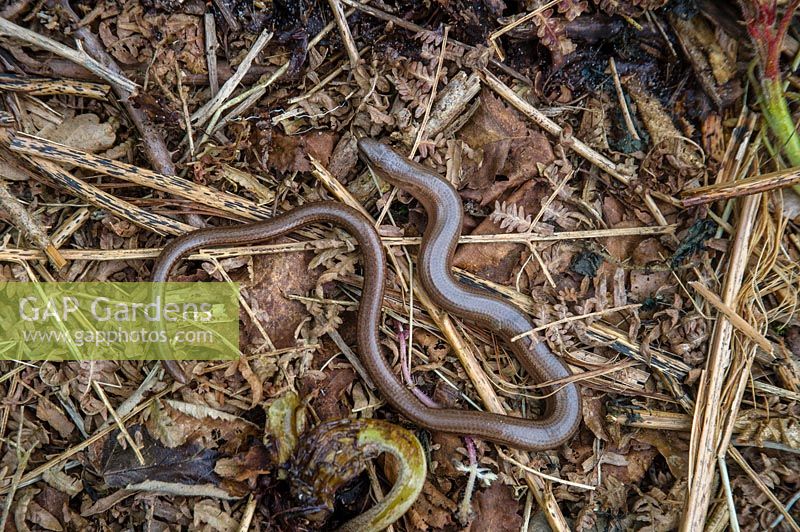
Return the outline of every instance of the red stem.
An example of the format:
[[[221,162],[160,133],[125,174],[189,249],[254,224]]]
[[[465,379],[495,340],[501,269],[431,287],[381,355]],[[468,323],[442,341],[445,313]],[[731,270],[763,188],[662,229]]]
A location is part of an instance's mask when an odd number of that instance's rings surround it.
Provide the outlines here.
[[[790,24],[796,11],[800,5],[800,0],[792,0],[787,6],[783,16],[777,26],[776,32],[768,45],[768,56],[765,62],[765,76],[770,79],[777,80],[780,75],[780,52]]]

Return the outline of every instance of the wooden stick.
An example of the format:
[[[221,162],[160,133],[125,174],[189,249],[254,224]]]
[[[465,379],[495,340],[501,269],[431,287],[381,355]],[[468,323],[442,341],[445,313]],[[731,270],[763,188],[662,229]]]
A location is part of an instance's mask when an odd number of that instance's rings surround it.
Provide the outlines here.
[[[683,207],[687,207],[721,200],[750,195],[790,186],[800,183],[800,167],[794,167],[766,174],[754,176],[732,182],[727,182],[686,190],[681,193],[681,203]]]
[[[74,165],[128,181],[200,203],[246,219],[257,220],[269,218],[271,214],[270,209],[244,198],[184,179],[176,176],[161,174],[148,169],[96,155],[30,135],[23,133],[16,133],[8,145],[12,151],[36,157]]]
[[[706,370],[702,376],[694,414],[690,456],[691,461],[690,478],[681,526],[683,532],[701,530],[705,522],[711,498],[714,474],[719,449],[728,447],[728,441],[721,442],[719,433],[721,409],[720,397],[726,381],[726,371],[731,361],[731,343],[733,324],[723,313],[719,315],[713,333]],[[750,253],[749,242],[754,220],[758,212],[759,196],[747,196],[742,205],[735,238],[728,262],[729,266],[723,289],[722,300],[726,306],[732,307],[741,286]]]
[[[496,92],[524,115],[547,132],[557,137],[562,137],[564,133],[563,128],[519,96],[509,87],[493,74],[484,68],[479,73],[485,84]],[[572,137],[563,140],[564,144],[596,166],[625,185],[630,185],[632,177],[620,171],[613,162],[578,139]]]
[[[212,99],[219,91],[219,79],[217,55],[218,43],[216,33],[215,19],[213,13],[207,12],[204,16],[205,46],[205,53],[206,57],[209,81],[209,88]]]
[[[64,243],[68,241],[70,237],[82,227],[85,222],[89,220],[91,213],[90,209],[82,206],[69,216],[51,235],[51,241],[56,248],[60,248]]]
[[[0,205],[19,232],[34,245],[42,249],[58,271],[66,265],[66,261],[53,244],[45,231],[41,226],[20,203],[11,193],[4,184],[0,180]]]
[[[294,242],[282,244],[258,245],[243,247],[227,247],[204,250],[188,255],[187,260],[208,260],[212,258],[223,259],[234,257],[268,254],[278,254],[348,247],[347,243],[341,240],[329,239],[324,239],[311,242]],[[60,250],[63,257],[67,260],[100,261],[133,260],[142,260],[155,258],[161,253],[162,248],[142,248],[138,249],[119,249],[113,250],[91,249],[66,249]],[[0,249],[0,261],[10,261],[14,262],[40,260],[47,258],[43,251],[28,249],[6,249]]]
[[[734,326],[756,343],[768,353],[773,353],[774,349],[771,342],[765,337],[729,306],[724,303],[718,296],[701,283],[697,281],[687,283],[693,288],[714,307],[728,318]]]
[[[113,85],[118,85],[129,93],[133,93],[138,88],[136,84],[95,60],[83,51],[78,51],[23,27],[3,18],[0,18],[0,35],[23,41],[32,46],[48,51],[82,66]]]
[[[271,39],[274,34],[264,29],[237,68],[236,72],[231,78],[227,80],[218,93],[214,96],[191,116],[192,123],[198,126],[204,124],[233,93],[257,56]]]
[[[334,15],[334,19],[337,25],[344,46],[347,53],[352,71],[355,71],[359,66],[360,59],[358,49],[353,39],[346,17],[344,10],[339,0],[328,0],[329,5]]]
[[[21,76],[9,73],[0,73],[0,90],[15,92],[20,92],[35,96],[64,95],[80,96],[95,99],[105,99],[110,91],[109,85],[64,79],[45,78]]]
[[[194,230],[192,226],[146,211],[108,193],[74,176],[54,163],[43,158],[23,156],[31,163],[51,179],[73,194],[98,207],[108,211],[143,228],[162,235],[179,235]]]

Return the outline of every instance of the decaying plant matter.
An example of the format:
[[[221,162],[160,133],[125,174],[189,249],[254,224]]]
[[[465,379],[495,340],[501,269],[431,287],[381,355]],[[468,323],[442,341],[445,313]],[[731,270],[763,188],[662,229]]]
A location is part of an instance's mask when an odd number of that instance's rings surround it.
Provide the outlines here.
[[[238,0],[0,0],[0,282],[137,281],[150,279],[155,258],[173,238],[201,228],[261,221],[323,199],[348,204],[377,231],[387,259],[386,292],[379,310],[380,345],[393,373],[419,402],[431,408],[468,409],[538,418],[545,414],[547,390],[578,383],[582,392],[581,427],[567,445],[534,453],[418,426],[393,408],[366,372],[358,345],[356,311],[366,291],[363,251],[349,234],[321,223],[266,243],[198,250],[175,266],[174,281],[241,283],[240,358],[183,363],[191,382],[179,386],[152,361],[22,362],[4,359],[11,348],[0,333],[0,530],[163,529],[170,525],[208,530],[324,529],[343,525],[387,500],[391,518],[357,525],[412,530],[525,530],[541,525],[556,530],[799,530],[800,327],[798,293],[800,255],[796,70],[800,49],[795,0],[523,0],[248,1]],[[573,372],[555,383],[531,380],[499,334],[446,313],[426,291],[417,270],[423,231],[433,221],[414,198],[372,173],[358,156],[357,140],[367,137],[386,143],[454,185],[465,215],[452,270],[458,283],[487,291],[521,309],[533,324],[511,342],[543,341]],[[0,313],[0,332],[14,326],[13,317]]]

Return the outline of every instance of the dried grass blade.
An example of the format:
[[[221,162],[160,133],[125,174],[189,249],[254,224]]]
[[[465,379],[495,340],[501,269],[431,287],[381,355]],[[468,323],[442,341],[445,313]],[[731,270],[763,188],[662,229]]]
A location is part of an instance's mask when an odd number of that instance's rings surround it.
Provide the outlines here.
[[[269,210],[247,199],[175,176],[166,175],[133,165],[99,156],[23,133],[17,133],[10,143],[10,149],[15,152],[64,163],[68,163],[180,197],[247,219],[254,220],[267,219],[271,214]]]

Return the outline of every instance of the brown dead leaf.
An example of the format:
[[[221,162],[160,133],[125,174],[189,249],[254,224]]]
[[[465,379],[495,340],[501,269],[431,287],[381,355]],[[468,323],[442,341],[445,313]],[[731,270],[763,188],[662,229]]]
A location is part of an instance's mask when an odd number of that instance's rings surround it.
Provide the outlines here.
[[[659,453],[663,456],[672,474],[676,478],[686,478],[688,471],[688,446],[686,441],[680,439],[677,434],[670,431],[642,430],[636,436],[637,440],[651,445],[657,449]]]
[[[97,115],[90,113],[83,113],[67,119],[57,125],[50,125],[39,131],[38,135],[54,142],[60,143],[74,148],[92,153],[96,153],[109,149],[114,143],[116,139],[115,128],[110,122],[101,123]]]
[[[431,457],[433,461],[437,463],[436,473],[437,477],[451,479],[456,479],[463,477],[464,473],[458,470],[455,465],[459,459],[463,459],[463,454],[459,453],[459,448],[463,448],[465,444],[463,440],[460,436],[448,433],[436,431],[432,433],[432,441],[434,446],[431,452]]]
[[[321,385],[317,383],[313,384],[318,388],[319,393],[312,403],[313,409],[319,417],[321,422],[347,417],[350,413],[350,409],[347,403],[342,400],[345,392],[352,384],[355,379],[355,374],[353,370],[349,369],[337,369],[327,372],[327,378]]]
[[[601,509],[615,513],[621,512],[626,507],[627,497],[627,487],[624,482],[613,476],[603,477],[603,485],[596,490],[597,498],[601,504]]]
[[[232,516],[221,508],[221,503],[218,501],[207,499],[199,502],[192,506],[193,514],[193,526],[198,530],[207,528],[200,525],[206,524],[212,530],[218,532],[232,532],[238,529],[239,522]]]
[[[644,476],[658,452],[655,448],[648,446],[643,449],[632,449],[628,451],[623,455],[610,451],[604,452],[600,459],[602,464],[603,476],[611,476],[616,478],[625,484],[634,484],[639,482]]]
[[[607,442],[612,440],[606,431],[605,426],[605,411],[604,404],[605,398],[593,395],[591,391],[584,391],[582,404],[583,418],[585,424],[594,434],[598,438]]]
[[[36,405],[36,414],[37,418],[47,423],[58,432],[61,437],[65,438],[72,434],[75,429],[74,425],[60,409],[45,397],[40,397]]]
[[[64,516],[64,509],[69,503],[70,496],[66,493],[56,490],[49,486],[46,486],[37,494],[32,503],[31,509],[35,503],[47,517],[42,518],[46,522],[39,523],[42,527],[51,530],[62,530],[65,523]]]
[[[630,274],[630,284],[629,297],[635,301],[643,301],[647,298],[655,295],[660,289],[671,284],[671,272],[665,271],[632,270]],[[634,264],[641,266],[663,263],[663,258],[670,254],[656,238],[649,238],[639,243],[631,257]]]
[[[444,361],[445,357],[450,353],[450,345],[437,336],[424,330],[415,330],[414,335],[414,342],[425,351],[429,358],[429,364],[433,364]]]
[[[512,489],[508,486],[495,482],[492,486],[477,493],[473,506],[475,517],[468,529],[473,532],[490,530],[497,532],[515,532],[520,530],[522,523],[522,518],[519,514],[519,503],[513,498]]]
[[[275,346],[281,348],[295,346],[295,330],[309,315],[303,302],[287,299],[285,294],[305,295],[316,286],[317,275],[307,269],[314,256],[310,251],[303,253],[285,253],[257,256],[253,257],[252,268],[252,277],[239,277],[240,282],[255,315]],[[259,346],[265,341],[261,333],[248,317],[245,318],[240,342],[242,346]]]
[[[794,449],[800,449],[800,423],[789,417],[780,417],[772,415],[767,418],[758,412],[749,411],[740,415],[737,419],[737,427],[740,431],[739,438],[743,441],[748,441],[760,446],[764,446],[765,442],[773,442],[780,443]]]
[[[340,181],[344,181],[345,179],[355,167],[358,162],[358,154],[355,136],[348,132],[341,136],[332,153],[328,167],[329,172]]]
[[[287,136],[275,130],[272,139],[273,143],[269,155],[269,165],[282,173],[309,172],[312,168],[309,155],[318,161],[324,166],[328,165],[335,144],[336,136],[331,132],[316,131],[302,135]]]
[[[54,515],[42,507],[35,500],[30,502],[28,510],[29,514],[28,519],[32,522],[47,530],[55,532],[62,532],[64,529],[62,525]]]
[[[241,357],[238,362],[238,369],[243,378],[247,381],[250,386],[252,392],[251,407],[254,407],[260,403],[263,397],[264,387],[261,378],[252,369],[246,357]]]
[[[42,476],[43,480],[51,487],[57,491],[62,492],[71,497],[79,493],[83,490],[83,483],[79,478],[75,478],[62,471],[55,468],[50,468],[43,473]]]
[[[119,17],[104,17],[99,26],[99,35],[111,55],[118,61],[126,65],[136,65],[149,63],[148,67],[152,75],[170,79],[174,74],[174,66],[177,60],[188,70],[193,73],[204,73],[206,69],[203,26],[199,17],[183,13],[163,14],[154,14],[145,10],[140,1],[129,0],[123,4]]]
[[[100,23],[99,30],[99,36],[113,57],[119,62],[127,65],[136,64],[141,61],[140,54],[141,49],[147,44],[143,36],[136,31],[138,25],[132,20],[134,16],[131,12],[135,7],[135,2],[127,2],[123,9],[123,13],[116,18],[112,17],[107,18]]]
[[[118,503],[136,494],[136,492],[131,490],[119,489],[110,494],[95,501],[88,499],[82,507],[80,516],[84,517],[89,517],[106,513]]]
[[[456,511],[457,505],[452,500],[445,495],[429,482],[425,482],[422,492],[406,515],[412,525],[412,529],[419,530],[440,530],[452,525],[453,521],[452,514]]]
[[[260,475],[267,474],[276,467],[276,463],[277,455],[268,451],[268,449],[258,442],[245,451],[231,458],[222,458],[217,461],[213,471],[223,478],[234,480],[238,482],[254,480]]]
[[[467,143],[480,157],[476,159],[463,158],[462,163],[462,181],[468,185],[463,195],[484,205],[493,203],[507,190],[516,188],[519,184],[538,175],[538,165],[549,165],[554,159],[552,149],[546,137],[535,131],[529,130],[526,123],[519,118],[518,113],[504,104],[488,90],[481,93],[481,106],[468,123],[459,133],[461,140]]]
[[[175,447],[189,443],[199,442],[206,449],[225,449],[238,450],[248,437],[255,437],[260,431],[256,425],[240,417],[200,404],[171,400],[166,400],[158,403],[150,410],[151,414],[146,423],[149,434],[156,436],[166,447]]]
[[[465,269],[481,277],[500,283],[508,282],[517,267],[524,248],[522,245],[498,243],[493,245],[475,244],[467,244],[458,247],[453,262],[454,266]],[[507,201],[524,208],[525,212],[538,212],[543,191],[530,180],[510,195]],[[505,231],[489,218],[485,218],[471,234],[475,235],[504,233]]]

